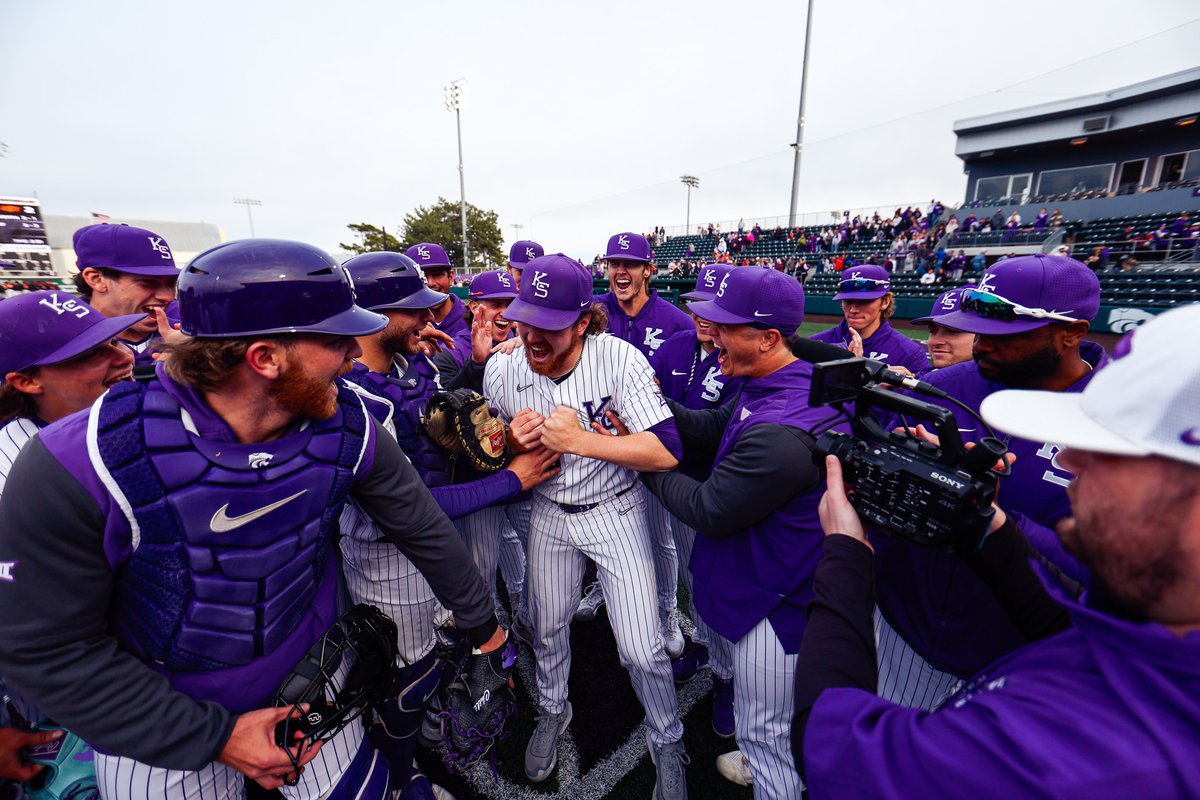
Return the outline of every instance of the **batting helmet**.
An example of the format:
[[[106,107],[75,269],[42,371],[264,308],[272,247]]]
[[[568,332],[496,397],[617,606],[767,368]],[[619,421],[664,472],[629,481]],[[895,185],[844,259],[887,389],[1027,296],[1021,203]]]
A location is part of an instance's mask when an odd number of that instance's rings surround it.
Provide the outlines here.
[[[421,309],[433,307],[445,301],[448,295],[427,288],[422,270],[409,256],[396,252],[375,252],[356,256],[343,263],[353,279],[358,305],[373,311],[391,308],[408,309]]]
[[[224,243],[199,254],[187,266],[176,285],[181,329],[186,335],[217,338],[295,333],[313,333],[352,336],[368,335],[384,328],[388,320],[355,304],[354,284],[346,270],[321,249],[302,243],[270,239],[250,239]]]

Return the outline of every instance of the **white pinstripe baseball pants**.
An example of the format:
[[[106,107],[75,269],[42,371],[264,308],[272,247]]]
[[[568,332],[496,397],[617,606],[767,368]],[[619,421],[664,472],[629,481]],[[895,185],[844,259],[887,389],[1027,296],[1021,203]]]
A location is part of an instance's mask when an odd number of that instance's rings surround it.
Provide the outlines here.
[[[638,482],[626,494],[606,500],[590,511],[570,515],[539,494],[534,497],[529,544],[529,595],[534,609],[535,649],[540,709],[560,714],[566,706],[571,657],[569,625],[578,602],[587,557],[595,561],[622,664],[630,673],[633,687],[643,706],[651,740],[659,745],[680,740],[683,733],[669,658],[665,651],[659,628],[653,575],[648,567],[652,557],[645,515],[645,492]]]
[[[730,680],[733,673],[733,656],[731,643],[711,629],[702,619],[695,608],[694,595],[694,579],[690,569],[690,561],[694,547],[697,531],[676,518],[672,517],[672,523],[678,556],[679,575],[689,593],[689,613],[696,627],[692,637],[695,643],[709,647],[709,663],[712,674],[724,680]]]
[[[794,680],[798,655],[786,654],[768,619],[764,619],[740,640],[733,644],[736,740],[748,761],[754,778],[753,787],[755,800],[801,800],[803,787],[791,748],[791,735],[795,705]]]
[[[499,559],[499,566],[507,588],[514,613],[522,609],[527,619],[526,589],[528,576],[527,552],[530,517],[532,509],[532,500],[527,499],[503,506],[506,519],[508,524],[502,528]]]
[[[678,574],[680,562],[677,552],[671,514],[651,492],[645,492],[647,507],[647,517],[653,551],[658,608],[669,611],[677,609]]]
[[[496,574],[501,544],[502,528],[509,526],[502,506],[490,506],[452,521],[459,532],[490,594],[495,599],[496,581]]]
[[[245,797],[245,777],[231,767],[213,761],[198,771],[170,770],[149,766],[129,758],[95,753],[95,761],[98,786],[103,800],[234,800]],[[317,756],[306,766],[297,786],[280,788],[287,800],[314,800],[327,796],[336,786],[341,792],[355,788],[345,796],[354,797],[358,787],[337,787],[338,782],[361,747],[371,747],[365,740],[364,729],[360,720],[352,723],[331,740],[325,742]],[[366,787],[374,776],[376,785],[388,770],[382,758],[373,758],[368,777],[361,785]],[[379,790],[375,793],[363,795],[362,800],[382,800],[386,795]]]
[[[339,541],[343,557],[342,566],[347,588],[354,603],[368,603],[376,606],[397,624],[399,652],[404,664],[414,663],[433,649],[435,621],[444,619],[448,614],[438,601],[431,587],[417,568],[392,542],[385,540],[367,542],[344,535]]]
[[[937,707],[961,682],[956,675],[938,670],[922,658],[887,622],[877,607],[874,613],[874,624],[877,652],[878,680],[877,693],[880,697],[903,706],[931,710]]]

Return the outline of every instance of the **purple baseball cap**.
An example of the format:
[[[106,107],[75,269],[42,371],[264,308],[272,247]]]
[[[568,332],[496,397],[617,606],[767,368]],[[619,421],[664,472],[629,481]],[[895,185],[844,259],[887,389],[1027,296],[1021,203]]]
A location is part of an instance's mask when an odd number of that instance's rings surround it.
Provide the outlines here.
[[[839,291],[832,300],[871,300],[883,297],[891,290],[890,283],[890,276],[885,268],[877,265],[864,264],[845,269],[841,276],[839,284]]]
[[[615,234],[610,238],[606,249],[605,260],[622,260],[637,261],[647,263],[651,261],[652,257],[650,246],[645,237],[636,233],[627,232]]]
[[[712,263],[703,265],[697,274],[696,286],[693,291],[681,295],[681,299],[692,300],[712,300],[725,275],[733,269],[733,265]]]
[[[749,324],[777,329],[786,336],[792,335],[803,322],[804,294],[802,286],[795,278],[772,269],[738,268],[729,271],[722,279],[713,299],[691,303],[688,309],[703,319],[720,324]]]
[[[177,277],[180,273],[180,268],[176,266],[171,250],[162,236],[147,230],[123,224],[96,224],[76,230],[73,236],[74,251],[77,258],[77,266],[80,271],[89,268],[105,268],[124,273],[146,276]]]
[[[934,301],[930,314],[927,316],[911,319],[912,324],[927,324],[935,320],[939,325],[943,324],[940,318],[953,312],[958,311],[963,294],[974,286],[965,286],[949,290],[941,295]]]
[[[493,299],[497,300],[514,299],[519,295],[513,285],[513,278],[505,270],[496,270],[479,274],[472,279],[469,289],[469,300]]]
[[[544,248],[539,244],[531,240],[520,240],[511,245],[508,263],[510,267],[520,270],[524,269],[528,262],[544,255]]]
[[[954,329],[979,335],[1011,335],[1035,330],[1056,321],[1080,320],[1090,321],[1098,314],[1100,302],[1100,281],[1092,270],[1077,260],[1066,256],[1035,254],[1009,258],[998,262],[984,273],[977,287],[964,293],[961,303],[964,307],[972,304],[972,292],[977,291],[994,298],[1001,311],[1013,305],[1024,307],[1009,319],[998,318],[985,310],[983,315],[973,308],[963,307],[938,319],[938,323]]]
[[[423,269],[438,268],[453,269],[445,249],[440,245],[426,242],[415,245],[407,249],[406,254],[419,266]]]
[[[563,330],[573,325],[593,302],[592,283],[589,272],[578,262],[560,253],[539,257],[527,263],[517,299],[513,300],[504,314],[506,319],[551,331]]]
[[[106,317],[77,296],[61,291],[34,291],[16,295],[0,302],[0,384],[8,373],[21,371],[31,367],[55,364],[68,360],[112,339],[133,325],[145,319],[146,314],[137,314]]]

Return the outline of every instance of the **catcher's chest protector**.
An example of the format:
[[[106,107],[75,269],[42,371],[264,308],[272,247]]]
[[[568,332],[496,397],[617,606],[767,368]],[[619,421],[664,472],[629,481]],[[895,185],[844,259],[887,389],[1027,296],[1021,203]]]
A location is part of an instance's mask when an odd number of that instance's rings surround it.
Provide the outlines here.
[[[442,486],[451,482],[447,454],[430,440],[425,431],[423,415],[430,398],[440,390],[437,369],[422,355],[409,357],[409,367],[402,376],[395,372],[385,375],[371,371],[359,363],[342,379],[354,382],[369,392],[388,401],[393,406],[393,419],[399,444],[428,487]]]
[[[101,477],[126,500],[136,548],[130,560],[118,571],[113,623],[119,639],[133,653],[177,671],[212,670],[244,665],[273,651],[308,612],[323,572],[333,530],[365,448],[367,419],[356,394],[340,388],[336,415],[272,442],[247,445],[201,439],[185,427],[180,406],[157,380],[148,384],[128,383],[113,388],[92,411],[97,436],[88,436],[89,454]]]

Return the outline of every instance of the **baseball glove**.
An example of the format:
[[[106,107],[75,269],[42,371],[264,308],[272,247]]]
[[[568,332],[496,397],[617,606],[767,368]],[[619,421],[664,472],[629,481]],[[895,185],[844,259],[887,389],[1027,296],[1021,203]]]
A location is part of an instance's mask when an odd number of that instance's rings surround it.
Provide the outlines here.
[[[452,454],[465,456],[476,469],[485,473],[495,472],[507,466],[511,459],[505,424],[492,414],[484,397],[468,389],[439,392],[432,396],[427,406],[424,419],[427,434],[432,441]]]
[[[446,708],[439,715],[445,720],[446,744],[450,752],[443,758],[447,768],[461,770],[489,754],[494,758],[493,746],[507,735],[506,727],[508,720],[516,714],[516,704],[510,675],[517,659],[517,651],[514,643],[509,641],[495,651],[469,655],[458,675],[448,686]]]
[[[295,766],[298,760],[293,749],[299,744],[309,744],[330,739],[370,708],[383,702],[391,695],[398,676],[396,661],[398,653],[396,624],[375,606],[358,604],[341,616],[311,648],[280,685],[275,698],[275,706],[293,706],[295,713],[276,726],[276,742],[287,751]],[[300,704],[309,704],[309,709],[304,711]]]

